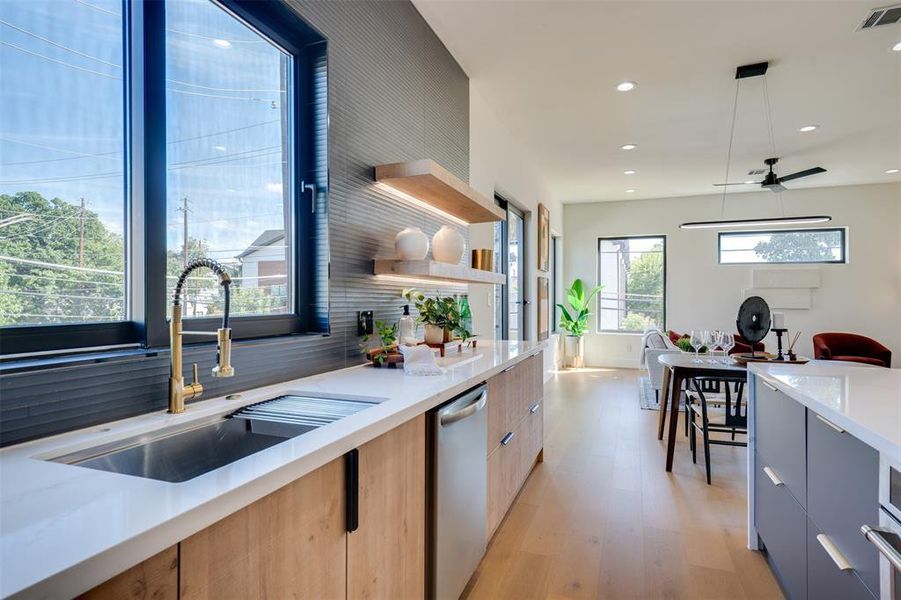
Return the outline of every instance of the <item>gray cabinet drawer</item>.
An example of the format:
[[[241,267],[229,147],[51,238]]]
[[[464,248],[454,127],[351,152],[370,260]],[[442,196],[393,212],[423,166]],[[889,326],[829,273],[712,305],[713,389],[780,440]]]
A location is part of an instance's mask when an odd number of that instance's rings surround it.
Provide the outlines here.
[[[807,518],[804,510],[789,492],[784,485],[775,485],[763,469],[769,466],[758,453],[755,457],[755,523],[758,534],[764,544],[770,563],[786,594],[793,600],[804,600],[807,596]]]
[[[808,568],[807,574],[808,582],[808,597],[812,600],[873,600],[874,598],[853,570],[841,570],[835,563],[817,537],[821,533],[812,521],[808,521],[808,538],[807,542]],[[835,541],[829,536],[830,541]]]
[[[808,411],[808,515],[820,532],[827,535],[846,558],[862,581],[875,595],[879,592],[879,556],[877,550],[859,533],[862,525],[879,521],[878,487],[878,452],[849,434],[824,421],[814,411]]]
[[[806,482],[806,432],[805,419],[806,409],[803,405],[774,388],[760,377],[756,375],[756,450],[767,462],[802,506],[806,508],[807,499]]]

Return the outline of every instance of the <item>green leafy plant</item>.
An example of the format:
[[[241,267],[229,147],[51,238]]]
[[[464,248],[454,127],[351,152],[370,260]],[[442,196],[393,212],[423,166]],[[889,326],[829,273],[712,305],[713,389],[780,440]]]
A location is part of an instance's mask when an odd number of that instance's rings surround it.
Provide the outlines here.
[[[453,332],[458,332],[464,323],[460,303],[456,297],[427,297],[420,291],[413,289],[405,289],[402,293],[403,297],[413,304],[419,314],[418,318],[419,322]]]
[[[397,336],[398,324],[394,323],[390,325],[382,321],[375,321],[375,333],[365,335],[362,339],[360,346],[363,352],[367,353],[371,350],[370,346],[373,339],[379,339],[378,353],[372,355],[372,359],[381,365],[388,358],[389,348],[397,342]]]
[[[595,296],[603,289],[603,285],[598,285],[587,294],[582,279],[576,278],[566,293],[568,307],[561,303],[556,304],[562,311],[559,326],[573,336],[580,337],[586,332],[588,325],[588,319],[591,313],[590,305]]]

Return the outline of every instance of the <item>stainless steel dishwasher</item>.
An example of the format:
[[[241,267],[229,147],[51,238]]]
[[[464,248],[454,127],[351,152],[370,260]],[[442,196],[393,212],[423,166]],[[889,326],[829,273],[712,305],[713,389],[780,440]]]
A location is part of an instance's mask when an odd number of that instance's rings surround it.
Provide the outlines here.
[[[457,600],[487,549],[487,386],[483,384],[470,390],[436,409],[432,414],[434,448],[432,478],[433,517],[432,528],[432,575],[431,596],[437,600]]]

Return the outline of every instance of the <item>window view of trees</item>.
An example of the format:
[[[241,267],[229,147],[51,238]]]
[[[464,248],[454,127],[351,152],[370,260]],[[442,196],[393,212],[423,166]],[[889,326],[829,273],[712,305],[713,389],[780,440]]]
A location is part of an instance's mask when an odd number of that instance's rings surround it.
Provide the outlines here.
[[[45,325],[128,320],[126,192],[130,166],[126,161],[126,135],[123,0],[64,2],[56,0],[0,0],[0,68],[3,84],[0,88],[0,316],[0,325]],[[187,261],[204,256],[219,260],[233,276],[231,307],[232,315],[282,313],[293,311],[290,282],[291,201],[290,56],[210,0],[182,0],[166,3],[167,201],[167,295]],[[214,276],[200,270],[188,282],[184,304],[187,317],[220,314],[222,299]]]
[[[599,297],[598,329],[602,331],[643,331],[650,326],[664,327],[665,268],[665,237],[634,237],[633,238],[601,239],[599,246],[599,281],[604,287]]]
[[[843,229],[826,229],[824,230],[786,230],[766,232],[725,232],[720,234],[720,263],[797,263],[820,262],[844,262],[845,258],[844,233]]]

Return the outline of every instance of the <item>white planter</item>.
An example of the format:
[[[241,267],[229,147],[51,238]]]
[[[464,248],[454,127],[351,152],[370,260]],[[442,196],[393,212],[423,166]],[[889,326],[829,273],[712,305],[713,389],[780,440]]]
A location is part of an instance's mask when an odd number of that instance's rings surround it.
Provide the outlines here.
[[[419,228],[413,227],[409,227],[398,233],[395,238],[395,248],[396,258],[404,260],[422,260],[426,258],[429,248],[429,242],[428,238]]]
[[[567,368],[584,368],[584,336],[578,336],[566,335],[564,338],[564,366]]]
[[[432,237],[432,255],[434,260],[440,262],[454,264],[459,263],[463,255],[465,248],[465,241],[462,235],[455,229],[445,225]]]
[[[442,344],[448,342],[451,338],[450,331],[431,324],[424,324],[424,341],[428,344]]]

